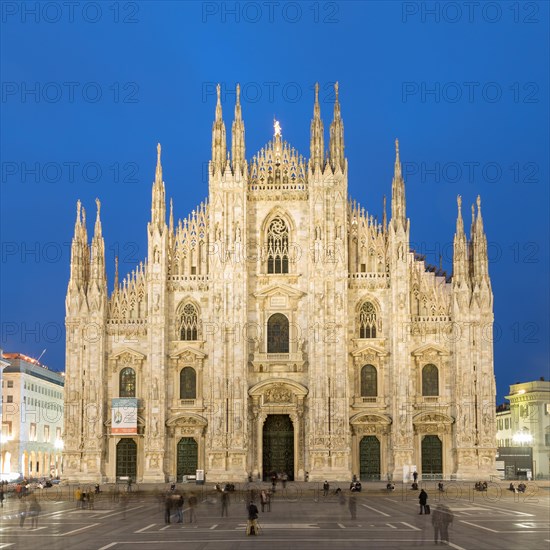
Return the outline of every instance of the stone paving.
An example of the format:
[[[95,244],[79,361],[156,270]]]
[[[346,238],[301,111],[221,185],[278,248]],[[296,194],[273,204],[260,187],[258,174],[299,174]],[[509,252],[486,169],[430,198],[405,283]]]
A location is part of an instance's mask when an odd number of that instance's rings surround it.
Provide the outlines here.
[[[339,484],[332,482],[330,494],[325,497],[318,484],[289,483],[284,491],[279,485],[269,511],[260,512],[261,534],[256,537],[246,537],[246,503],[253,489],[257,495],[259,488],[269,488],[268,484],[241,485],[231,494],[228,517],[221,517],[221,502],[212,485],[178,485],[187,497],[193,491],[200,501],[196,511],[196,523],[189,523],[190,516],[186,500],[183,524],[178,524],[173,517],[170,524],[165,524],[162,494],[166,486],[139,486],[137,492],[113,494],[108,491],[96,497],[93,509],[78,509],[73,496],[74,487],[60,487],[53,492],[39,491],[35,493],[42,510],[34,527],[29,515],[20,527],[20,512],[28,504],[13,497],[6,500],[1,511],[0,548],[26,549],[95,550],[137,548],[141,550],[180,547],[191,550],[214,550],[263,548],[333,550],[357,548],[406,549],[434,545],[434,532],[430,515],[419,515],[418,493],[398,484],[394,492],[387,492],[381,483],[365,483],[363,492],[351,494],[345,484],[341,484],[343,499],[333,492]],[[459,550],[512,549],[547,550],[550,546],[550,490],[547,484],[529,484],[526,494],[514,494],[507,490],[508,484],[491,484],[487,493],[473,492],[473,482],[445,482],[445,493],[436,492],[434,483],[425,483],[432,511],[445,504],[453,513],[448,542],[440,543]],[[353,519],[350,497],[355,498],[356,513]]]

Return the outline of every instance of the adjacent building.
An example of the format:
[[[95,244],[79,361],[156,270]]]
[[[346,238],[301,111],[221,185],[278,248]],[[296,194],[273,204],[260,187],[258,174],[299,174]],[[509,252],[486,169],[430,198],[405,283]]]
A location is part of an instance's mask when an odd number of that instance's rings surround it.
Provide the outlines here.
[[[377,217],[348,196],[348,163],[344,149],[344,127],[337,86],[327,149],[316,87],[308,160],[285,141],[277,121],[271,139],[249,159],[245,153],[245,129],[237,86],[229,150],[219,91],[214,120],[207,200],[182,219],[177,221],[171,199],[168,207],[159,145],[152,193],[151,218],[147,226],[148,256],[120,281],[116,273],[113,292],[108,292],[99,199],[92,240],[88,240],[85,209],[78,201],[66,302],[66,383],[64,455],[66,478],[109,481],[128,475],[139,481],[161,482],[204,470],[211,481],[268,477],[273,472],[286,472],[290,479],[350,479],[354,473],[364,479],[406,478],[414,468],[424,477],[486,478],[495,471],[495,386],[493,364],[493,301],[480,199],[472,207],[471,235],[467,239],[458,196],[452,278],[410,249],[411,222],[406,215],[405,187],[397,139],[391,186],[391,213],[387,219],[385,205]]]
[[[550,382],[542,378],[537,381],[515,384],[510,386],[510,394],[506,397],[510,402],[509,406],[497,411],[497,432],[498,460],[504,462],[505,476],[512,479],[519,477],[550,478]]]
[[[2,377],[2,430],[0,462],[0,468],[3,476],[20,473],[27,477],[45,477],[62,475],[62,449],[64,389],[64,377],[62,373],[52,371],[34,359],[19,353],[3,353],[5,366]]]

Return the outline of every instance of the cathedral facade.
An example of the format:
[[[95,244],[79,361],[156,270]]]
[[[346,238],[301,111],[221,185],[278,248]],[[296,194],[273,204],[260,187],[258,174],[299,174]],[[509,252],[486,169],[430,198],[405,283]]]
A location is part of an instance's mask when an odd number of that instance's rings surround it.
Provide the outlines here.
[[[467,240],[458,197],[452,278],[428,264],[410,248],[410,221],[406,216],[405,188],[397,140],[390,215],[377,220],[348,196],[343,124],[337,88],[327,153],[317,87],[312,121],[309,160],[303,157],[283,139],[278,122],[272,139],[249,161],[245,155],[245,132],[238,87],[229,153],[219,91],[212,136],[208,199],[183,219],[175,222],[171,200],[167,209],[159,144],[148,231],[148,256],[119,283],[117,268],[113,293],[108,292],[99,200],[92,242],[88,241],[85,210],[78,202],[66,304],[66,348],[64,477],[73,480],[109,481],[128,476],[139,482],[177,481],[202,469],[210,481],[241,481],[283,472],[295,480],[349,480],[354,473],[362,479],[407,479],[415,469],[425,479],[486,477],[495,471],[495,386],[493,364],[493,299],[488,269],[487,244],[478,198]]]

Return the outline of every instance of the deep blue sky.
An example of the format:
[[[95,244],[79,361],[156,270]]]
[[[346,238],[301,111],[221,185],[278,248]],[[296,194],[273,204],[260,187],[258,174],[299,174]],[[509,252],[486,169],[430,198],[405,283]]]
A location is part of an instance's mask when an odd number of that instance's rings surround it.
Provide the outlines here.
[[[390,195],[395,137],[399,137],[406,178],[407,209],[414,246],[434,264],[442,252],[444,266],[449,270],[456,215],[456,194],[463,195],[466,227],[470,222],[469,206],[480,193],[491,254],[490,272],[495,298],[495,366],[499,402],[507,392],[509,384],[548,375],[549,236],[548,3],[507,2],[472,8],[452,2],[304,2],[299,4],[281,1],[270,8],[263,2],[239,2],[239,22],[230,11],[236,3],[113,2],[98,4],[79,2],[72,14],[62,2],[49,2],[33,15],[35,2],[2,4],[1,63],[2,96],[1,269],[1,347],[37,356],[47,347],[43,361],[55,370],[64,368],[64,302],[69,270],[69,249],[78,197],[87,206],[90,232],[95,214],[94,197],[100,197],[111,289],[114,253],[120,254],[121,276],[146,256],[146,233],[157,141],[163,144],[163,167],[168,196],[173,196],[176,218],[183,217],[208,194],[204,168],[210,154],[215,82],[230,92],[241,82],[248,158],[271,137],[274,114],[281,122],[284,137],[307,156],[314,83],[319,80],[326,131],[332,116],[331,82],[339,81],[349,172],[349,194],[374,214],[381,214],[382,195]],[[223,108],[229,135],[235,96],[228,93]],[[436,6],[435,16],[426,12]],[[38,166],[38,175],[28,172]]]

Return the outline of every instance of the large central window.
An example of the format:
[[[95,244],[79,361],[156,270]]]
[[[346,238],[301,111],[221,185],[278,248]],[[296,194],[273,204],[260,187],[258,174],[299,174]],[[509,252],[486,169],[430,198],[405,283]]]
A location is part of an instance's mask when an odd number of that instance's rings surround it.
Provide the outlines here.
[[[289,240],[289,234],[287,226],[282,218],[276,217],[271,222],[268,229],[267,240],[267,272],[270,274],[285,273],[289,273],[289,252],[288,248]]]
[[[289,322],[286,316],[277,312],[269,318],[267,328],[267,353],[289,353]]]

